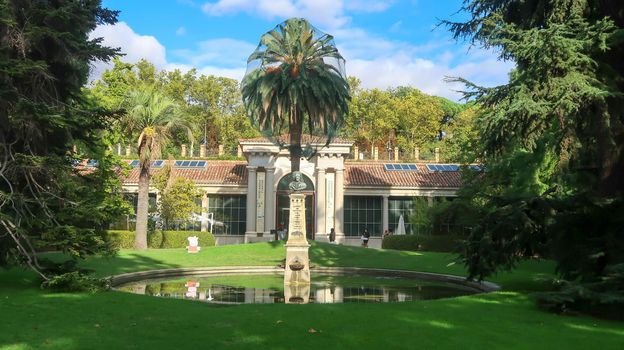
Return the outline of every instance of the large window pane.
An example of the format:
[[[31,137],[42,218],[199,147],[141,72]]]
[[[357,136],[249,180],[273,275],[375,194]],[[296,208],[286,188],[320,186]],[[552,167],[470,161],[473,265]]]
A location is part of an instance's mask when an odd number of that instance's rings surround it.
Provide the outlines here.
[[[372,236],[379,236],[383,233],[381,232],[382,222],[382,197],[374,196],[344,196],[344,216],[345,220],[344,227],[346,236],[360,236],[364,228],[367,228]]]
[[[213,227],[213,234],[242,235],[245,233],[246,223],[246,195],[209,195],[209,203],[208,212],[213,214],[216,223]]]

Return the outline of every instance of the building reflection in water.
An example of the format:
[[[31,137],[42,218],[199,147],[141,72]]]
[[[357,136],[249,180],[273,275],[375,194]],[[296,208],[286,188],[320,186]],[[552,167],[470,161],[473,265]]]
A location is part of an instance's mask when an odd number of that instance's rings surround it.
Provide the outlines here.
[[[167,282],[159,281],[134,283],[119,287],[119,290],[140,294],[182,299],[193,299],[218,304],[234,304],[303,303],[341,303],[346,302],[353,303],[400,302],[450,297],[471,294],[476,292],[466,287],[454,285],[425,283],[414,280],[412,285],[391,285],[387,282],[380,282],[385,285],[373,285],[374,279],[365,285],[348,283],[348,279],[342,280],[330,277],[323,279],[321,278],[311,285],[284,285],[283,291],[278,288],[259,288],[230,286],[210,282],[210,278],[198,280],[176,281]],[[279,283],[284,283],[280,278]]]

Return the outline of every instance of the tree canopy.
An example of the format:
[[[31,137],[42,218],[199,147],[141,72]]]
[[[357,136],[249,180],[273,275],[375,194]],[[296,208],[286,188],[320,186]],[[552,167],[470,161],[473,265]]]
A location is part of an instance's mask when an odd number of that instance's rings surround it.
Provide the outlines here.
[[[348,110],[349,88],[344,71],[344,60],[333,43],[333,37],[314,28],[304,19],[292,17],[262,36],[258,47],[248,60],[248,70],[243,80],[241,89],[244,103],[250,118],[260,129],[272,136],[280,136],[287,129],[290,136],[289,145],[293,171],[298,171],[302,150],[301,143],[304,124],[311,134],[320,132],[327,137],[327,143],[336,134]]]
[[[624,182],[624,68],[622,59],[624,52],[624,3],[597,0],[525,1],[507,1],[476,0],[464,2],[463,10],[471,17],[464,23],[446,22],[457,38],[465,38],[477,45],[499,50],[501,59],[511,60],[517,64],[506,85],[493,88],[482,88],[461,79],[469,89],[468,97],[474,97],[479,105],[477,124],[482,146],[474,155],[485,163],[485,172],[467,177],[468,185],[462,191],[460,200],[453,206],[456,211],[470,212],[472,230],[461,255],[473,278],[483,278],[500,270],[512,268],[517,260],[538,254],[554,257],[558,262],[558,271],[567,282],[561,292],[548,295],[544,300],[563,308],[587,303],[624,305],[624,236],[622,209]]]
[[[0,1],[0,264],[24,263],[37,270],[46,281],[50,275],[38,264],[34,249],[45,247],[61,250],[77,258],[108,249],[105,232],[111,215],[119,215],[120,203],[110,158],[101,140],[102,131],[107,127],[110,114],[82,92],[81,88],[87,81],[90,66],[94,60],[108,61],[117,51],[101,45],[101,39],[88,39],[89,33],[99,24],[114,24],[118,13],[102,8],[99,0],[77,1],[38,1]],[[99,166],[77,171],[73,165],[85,158],[99,159]],[[78,145],[80,154],[71,154],[72,144]]]

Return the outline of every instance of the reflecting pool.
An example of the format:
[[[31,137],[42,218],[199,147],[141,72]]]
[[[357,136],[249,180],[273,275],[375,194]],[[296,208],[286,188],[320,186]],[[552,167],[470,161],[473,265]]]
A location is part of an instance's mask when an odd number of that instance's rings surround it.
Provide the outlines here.
[[[284,303],[362,303],[401,302],[454,297],[478,293],[476,289],[458,283],[444,282],[398,277],[379,277],[364,275],[325,275],[314,274],[310,286],[300,286],[284,285],[282,275],[243,275],[221,276],[198,276],[134,282],[118,286],[117,290],[160,297],[195,300],[217,304],[235,304],[252,303],[261,304]]]

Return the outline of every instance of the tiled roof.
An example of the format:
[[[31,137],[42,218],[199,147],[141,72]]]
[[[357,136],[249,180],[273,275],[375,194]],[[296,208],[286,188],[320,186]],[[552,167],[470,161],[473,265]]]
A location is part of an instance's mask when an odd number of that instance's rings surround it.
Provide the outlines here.
[[[175,168],[175,174],[182,177],[193,180],[196,184],[234,185],[247,185],[247,162],[236,161],[208,160],[206,168]],[[139,169],[138,167],[128,171],[128,176],[123,179],[123,183],[138,183]],[[156,168],[150,168],[150,174],[156,174],[161,170]]]
[[[421,187],[456,188],[461,187],[461,172],[430,172],[424,164],[417,164],[418,171],[385,171],[383,162],[345,162],[345,177],[344,182],[346,187],[368,186],[375,187],[399,187],[410,188]],[[247,186],[247,162],[241,161],[207,160],[207,167],[194,169],[180,168],[175,168],[176,175],[193,180],[196,184],[229,185]],[[123,178],[124,183],[138,183],[139,169],[135,168],[130,170],[127,177]],[[159,172],[160,168],[151,168],[151,175]]]
[[[461,172],[429,172],[424,164],[417,164],[418,171],[386,171],[384,168],[384,163],[376,162],[345,162],[345,186],[354,186],[403,187],[440,187],[457,188],[461,186]]]
[[[302,144],[310,143],[315,144],[325,144],[325,138],[318,136],[312,136],[309,134],[302,134]],[[266,137],[257,137],[259,138],[240,139],[239,142],[262,142],[271,143],[270,139]],[[353,141],[342,138],[336,137],[332,139],[331,144],[352,144]],[[289,142],[289,135],[282,135],[277,137],[279,141],[285,143]]]

